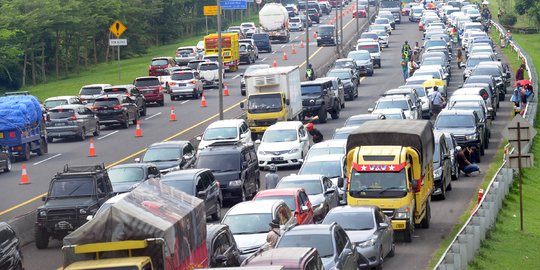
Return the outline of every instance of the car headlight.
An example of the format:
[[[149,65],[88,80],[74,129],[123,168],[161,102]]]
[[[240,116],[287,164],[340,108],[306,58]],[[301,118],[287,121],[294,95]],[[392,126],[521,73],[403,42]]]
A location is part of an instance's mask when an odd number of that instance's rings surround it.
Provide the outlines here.
[[[47,212],[44,210],[40,211],[39,210],[39,215],[40,217],[44,217],[47,216]]]
[[[292,154],[299,152],[300,151],[296,148],[292,148],[294,149],[288,150],[290,151],[287,153]]]
[[[88,214],[87,213],[87,211],[86,210],[81,208],[80,210],[79,208],[79,214],[84,215]]]
[[[475,134],[466,135],[466,139],[469,140],[477,140],[478,138],[478,134],[475,133]]]
[[[241,186],[242,184],[242,180],[233,180],[235,181],[230,181],[229,184],[229,186]]]
[[[407,205],[396,210],[394,218],[397,219],[409,219],[411,210]]]
[[[267,155],[268,153],[264,151],[260,150],[259,149],[258,154],[263,155]]]
[[[377,238],[375,236],[370,239],[363,242],[360,242],[358,245],[358,247],[362,248],[366,248],[374,246],[376,243]]]
[[[434,171],[434,178],[438,178],[441,177],[442,173],[442,167],[439,168],[435,170]]]

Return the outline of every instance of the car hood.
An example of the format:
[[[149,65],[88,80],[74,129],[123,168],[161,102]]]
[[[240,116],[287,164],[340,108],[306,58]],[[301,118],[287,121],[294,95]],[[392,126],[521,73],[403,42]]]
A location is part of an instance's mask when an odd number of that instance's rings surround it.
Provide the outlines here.
[[[153,161],[152,163],[156,165],[156,166],[159,170],[163,170],[171,168],[179,165],[179,161],[169,161],[157,162]]]
[[[476,130],[473,128],[436,128],[436,130],[443,132],[450,132],[454,134],[455,135],[464,135],[471,134],[475,133]]]
[[[371,238],[373,234],[373,230],[347,230],[346,232],[350,239],[352,243],[358,243],[363,242]]]
[[[268,152],[281,151],[288,150],[299,147],[299,143],[297,141],[293,141],[291,142],[285,142],[267,143],[263,143],[259,146],[258,150],[260,150]]]
[[[231,172],[213,172],[213,174],[216,180],[217,180],[221,183],[223,182],[227,182],[240,179],[240,171],[235,171]]]
[[[312,204],[313,206],[318,205],[324,202],[324,195],[322,194],[315,194],[313,195],[308,195],[309,200]]]
[[[356,60],[356,64],[359,66],[367,66],[371,64],[371,61],[369,60]]]
[[[97,199],[96,201],[93,197],[87,196],[89,197],[69,197],[63,198],[51,199],[46,202],[45,208],[61,208],[65,207],[68,208],[72,208],[80,206],[89,206],[94,204],[97,203]]]
[[[240,234],[237,234],[233,235],[238,247],[242,252],[247,249],[251,249],[260,247],[266,243],[266,240],[267,232],[264,233],[239,235]]]

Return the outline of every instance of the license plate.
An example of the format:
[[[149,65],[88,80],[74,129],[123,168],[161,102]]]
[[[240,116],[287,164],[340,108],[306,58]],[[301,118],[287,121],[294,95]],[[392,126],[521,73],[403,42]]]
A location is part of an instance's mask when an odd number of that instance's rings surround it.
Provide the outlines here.
[[[282,161],[283,159],[283,157],[272,157],[271,160],[274,161]]]

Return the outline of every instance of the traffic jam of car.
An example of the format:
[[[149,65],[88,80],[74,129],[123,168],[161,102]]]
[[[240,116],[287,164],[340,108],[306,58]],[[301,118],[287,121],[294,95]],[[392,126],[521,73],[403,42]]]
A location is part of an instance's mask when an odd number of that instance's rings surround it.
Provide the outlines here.
[[[205,92],[219,87],[220,80],[237,72],[239,65],[249,65],[238,78],[241,82],[238,91],[245,99],[239,104],[244,113],[242,117],[206,123],[204,132],[192,140],[171,140],[153,143],[129,161],[106,169],[102,165],[66,166],[52,179],[43,205],[38,209],[34,232],[36,248],[45,250],[52,239],[64,240],[64,269],[173,269],[229,267],[285,266],[278,269],[379,269],[398,252],[396,242],[412,242],[415,228],[429,229],[431,216],[430,200],[445,200],[454,180],[480,170],[462,165],[479,163],[490,144],[491,130],[500,102],[504,100],[511,80],[509,67],[499,61],[494,45],[480,22],[471,17],[480,7],[460,1],[431,1],[432,6],[412,2],[402,9],[400,1],[380,1],[376,15],[366,30],[358,34],[352,50],[332,63],[328,70],[313,80],[305,80],[298,66],[273,66],[260,61],[264,54],[272,52],[272,44],[290,42],[290,32],[317,26],[316,46],[339,46],[341,41],[333,24],[322,24],[322,18],[331,14],[341,3],[330,0],[298,4],[266,3],[259,12],[259,25],[248,21],[222,32],[224,72],[219,72],[217,34],[210,34],[194,46],[178,47],[173,56],[153,57],[147,72],[126,85],[96,84],[82,86],[77,96],[49,97],[37,109],[45,120],[37,143],[24,141],[22,160],[49,147],[69,142],[69,137],[83,142],[89,137],[99,138],[102,129],[138,127],[140,118],[148,115],[152,106],[181,106],[181,100],[203,99]],[[381,72],[390,62],[381,60],[386,47],[401,47],[405,59],[403,85],[385,91],[368,110],[352,115],[326,140],[320,141],[315,127],[340,118],[341,110],[358,98],[361,82]],[[424,34],[423,44],[400,44],[392,41],[406,15]],[[22,257],[18,241],[7,224],[0,223],[0,231],[13,251],[13,259],[6,269],[22,269]],[[354,10],[353,17],[366,18],[374,9],[375,1],[343,1],[343,8]],[[13,159],[12,145],[4,144],[1,136],[0,169],[9,173]],[[463,55],[463,74],[450,74],[458,49]],[[451,76],[463,76],[463,84],[451,94],[448,89]],[[110,235],[95,236],[90,232],[98,228],[112,229]],[[295,169],[294,173],[283,177],[276,174],[278,168]],[[201,244],[199,235],[205,235],[206,245]],[[118,251],[129,251],[129,256],[119,255]]]

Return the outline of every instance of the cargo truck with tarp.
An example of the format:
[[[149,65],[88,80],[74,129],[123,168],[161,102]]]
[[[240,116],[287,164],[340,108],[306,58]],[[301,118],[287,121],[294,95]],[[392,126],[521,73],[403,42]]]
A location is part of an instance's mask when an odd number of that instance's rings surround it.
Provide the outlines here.
[[[385,214],[392,219],[392,225],[394,232],[400,235],[407,242],[411,242],[415,225],[428,229],[430,222],[430,201],[433,188],[433,166],[434,138],[431,121],[423,120],[388,120],[382,121],[369,121],[361,125],[348,136],[346,147],[347,159],[347,171],[349,182],[347,188],[348,195],[347,199],[348,205],[374,205],[380,207]]]
[[[237,71],[240,62],[239,43],[239,38],[238,33],[221,33],[222,49],[222,60],[224,69],[232,72]],[[218,34],[213,33],[204,37],[205,56],[218,55]]]
[[[45,125],[43,117],[43,111],[37,98],[30,95],[9,95],[0,97],[0,145],[6,148],[11,157],[18,158],[26,161],[30,159],[31,153],[35,153],[40,156],[48,152],[47,138]]]
[[[64,269],[77,270],[117,269],[142,270],[178,270],[208,267],[208,259],[206,245],[206,218],[204,201],[173,188],[154,179],[150,179],[140,185],[123,198],[98,214],[91,220],[64,238],[62,251],[64,256],[63,265]]]

